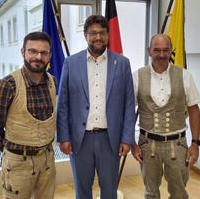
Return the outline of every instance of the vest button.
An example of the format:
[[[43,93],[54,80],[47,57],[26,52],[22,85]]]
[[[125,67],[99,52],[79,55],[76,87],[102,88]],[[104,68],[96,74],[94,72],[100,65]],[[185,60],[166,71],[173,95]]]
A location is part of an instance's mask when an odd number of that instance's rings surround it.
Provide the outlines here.
[[[155,127],[158,127],[160,125],[157,123],[155,123]]]
[[[169,127],[170,126],[169,123],[166,123],[166,127]]]
[[[154,117],[158,117],[158,113],[154,113]]]
[[[156,117],[154,121],[156,122],[159,122],[159,119],[157,118]]]
[[[167,111],[166,116],[169,117],[170,115],[169,111],[168,113]]]

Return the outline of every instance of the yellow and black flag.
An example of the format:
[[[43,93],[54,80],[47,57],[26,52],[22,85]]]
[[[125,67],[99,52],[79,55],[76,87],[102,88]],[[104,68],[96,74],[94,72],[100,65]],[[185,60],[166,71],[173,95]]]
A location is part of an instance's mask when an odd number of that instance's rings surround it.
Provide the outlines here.
[[[170,60],[170,63],[180,67],[188,68],[186,66],[186,59],[185,46],[184,27],[185,18],[184,15],[184,0],[175,0],[175,2],[171,16],[171,19],[168,28],[167,35],[170,36],[172,43],[172,52]],[[186,117],[188,116],[187,107],[185,110],[185,115]]]
[[[171,37],[173,51],[171,57],[170,62],[175,65],[186,68],[185,46],[184,29],[184,20],[185,22],[184,15],[184,0],[175,0],[175,2],[172,13],[170,18],[169,27],[168,25],[167,35]]]

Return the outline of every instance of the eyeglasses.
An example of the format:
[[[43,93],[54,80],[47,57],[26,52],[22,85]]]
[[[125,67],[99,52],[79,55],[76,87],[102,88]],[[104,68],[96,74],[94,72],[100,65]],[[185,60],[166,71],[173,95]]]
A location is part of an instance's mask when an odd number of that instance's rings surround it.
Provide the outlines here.
[[[46,57],[49,56],[50,52],[51,51],[39,51],[35,49],[31,48],[27,49],[26,50],[28,51],[29,55],[36,57],[39,53],[40,53],[42,57]]]
[[[87,34],[88,34],[92,37],[97,37],[99,35],[100,37],[104,37],[108,34],[107,33],[106,31],[95,32],[97,31],[88,31]]]

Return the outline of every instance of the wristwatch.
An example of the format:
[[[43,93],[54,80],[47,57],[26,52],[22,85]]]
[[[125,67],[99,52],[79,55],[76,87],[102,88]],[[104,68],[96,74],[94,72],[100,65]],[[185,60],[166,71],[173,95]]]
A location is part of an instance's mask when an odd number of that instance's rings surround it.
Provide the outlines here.
[[[199,147],[200,145],[200,140],[192,139],[192,143],[196,143]]]

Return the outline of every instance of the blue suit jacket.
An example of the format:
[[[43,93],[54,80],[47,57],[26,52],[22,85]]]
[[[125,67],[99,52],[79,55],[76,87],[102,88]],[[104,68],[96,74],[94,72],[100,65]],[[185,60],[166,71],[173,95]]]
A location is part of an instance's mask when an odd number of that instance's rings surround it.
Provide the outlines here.
[[[65,60],[62,72],[57,110],[57,138],[58,142],[71,141],[73,152],[77,153],[79,151],[84,135],[90,106],[88,85],[87,64],[87,49],[69,57]],[[108,50],[107,78],[106,87],[106,107],[107,125],[110,143],[114,153],[118,153],[120,142],[124,143],[133,144],[135,131],[134,127],[135,113],[135,109],[133,85],[132,77],[129,60],[124,57],[114,53]]]

